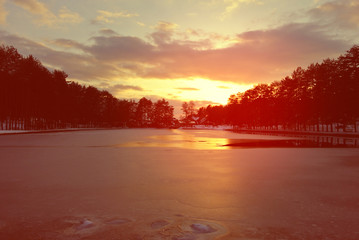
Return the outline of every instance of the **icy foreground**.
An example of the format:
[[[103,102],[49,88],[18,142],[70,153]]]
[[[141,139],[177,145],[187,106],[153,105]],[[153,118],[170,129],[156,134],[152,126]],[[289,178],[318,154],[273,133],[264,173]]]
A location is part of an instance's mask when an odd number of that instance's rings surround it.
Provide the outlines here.
[[[0,239],[160,239],[183,240],[220,239],[359,239],[359,176],[359,148],[260,148],[230,148],[225,145],[239,139],[282,139],[277,137],[236,134],[224,131],[202,130],[176,130],[130,129],[124,130],[92,131],[0,136]]]

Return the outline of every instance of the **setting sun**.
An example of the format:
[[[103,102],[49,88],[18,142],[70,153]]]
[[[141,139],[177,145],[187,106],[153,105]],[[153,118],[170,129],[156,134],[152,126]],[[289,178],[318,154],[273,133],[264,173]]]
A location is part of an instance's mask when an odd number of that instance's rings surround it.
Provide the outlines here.
[[[231,82],[224,82],[198,78],[192,78],[190,79],[140,79],[132,80],[141,86],[141,89],[134,88],[132,89],[126,89],[126,91],[120,87],[112,90],[114,95],[120,98],[138,99],[144,96],[150,98],[154,96],[162,96],[167,99],[172,99],[180,101],[190,101],[195,99],[198,103],[198,108],[200,105],[215,104],[226,104],[229,96],[235,92],[242,92],[252,87],[252,85],[243,85]]]

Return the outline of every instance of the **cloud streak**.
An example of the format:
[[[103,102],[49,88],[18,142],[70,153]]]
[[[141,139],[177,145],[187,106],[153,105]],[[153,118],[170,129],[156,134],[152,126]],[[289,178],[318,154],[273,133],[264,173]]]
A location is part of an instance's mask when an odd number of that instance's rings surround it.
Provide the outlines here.
[[[223,20],[232,14],[232,12],[238,8],[239,8],[240,4],[256,3],[258,1],[256,0],[223,0],[224,4],[226,4],[225,10],[222,14],[220,18],[221,19]]]
[[[186,91],[198,91],[201,89],[195,88],[177,88],[175,89]]]
[[[98,10],[97,12],[98,14],[96,18],[92,20],[93,25],[94,24],[101,23],[111,23],[115,22],[116,19],[126,18],[130,18],[134,17],[139,16],[138,14],[134,13],[129,13],[126,11],[117,12],[113,12],[102,10]]]
[[[119,84],[115,84],[117,85],[114,85],[110,87],[109,88],[111,92],[116,92],[128,90],[140,91],[144,91],[142,90],[144,89],[138,86],[128,85]]]
[[[102,35],[109,36],[113,36],[118,35],[116,32],[111,29],[104,28],[106,29],[102,29],[99,31],[101,34]]]
[[[206,7],[214,8],[218,9],[217,8],[222,10],[220,14],[217,18],[222,21],[226,20],[228,18],[238,9],[244,4],[249,4],[253,3],[256,4],[260,4],[263,2],[256,0],[212,0],[210,1],[201,1],[201,4]]]

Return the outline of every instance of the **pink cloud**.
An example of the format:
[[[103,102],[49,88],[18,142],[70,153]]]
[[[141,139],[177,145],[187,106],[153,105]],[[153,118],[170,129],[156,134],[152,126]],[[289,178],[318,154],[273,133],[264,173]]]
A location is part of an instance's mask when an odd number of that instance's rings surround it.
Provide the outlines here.
[[[95,80],[104,80],[119,75],[118,69],[108,63],[86,55],[79,54],[63,51],[58,51],[23,37],[0,30],[0,44],[12,45],[18,49],[21,54],[34,56],[44,63],[45,65],[61,69],[67,72],[70,78],[80,80],[85,82]],[[74,47],[79,45],[75,44]]]
[[[178,44],[176,41],[158,46],[157,51],[156,66],[147,70],[143,77],[174,78],[184,78],[194,76],[218,80],[248,83],[267,81],[272,81],[281,77],[298,66],[310,64],[312,62],[319,61],[324,58],[338,55],[349,47],[346,43],[340,40],[336,40],[325,34],[318,26],[309,24],[289,24],[279,28],[246,32],[238,35],[238,43],[227,48],[217,49],[196,50],[185,44]]]
[[[349,46],[345,41],[334,39],[323,31],[317,24],[289,24],[278,28],[246,32],[237,35],[238,43],[225,48],[216,49],[200,48],[201,40],[194,44],[193,41],[175,40],[173,28],[162,28],[150,35],[153,43],[135,37],[119,36],[98,36],[93,38],[94,42],[91,46],[84,46],[83,50],[91,54],[97,59],[116,63],[121,67],[132,72],[132,76],[144,78],[161,78],[165,79],[198,77],[210,79],[243,83],[264,82],[278,80],[298,66],[305,66],[328,57],[336,56],[346,50]]]
[[[298,24],[285,25],[277,28],[245,32],[237,35],[235,44],[222,48],[208,48],[208,42],[197,40],[176,39],[177,32],[175,26],[170,24],[163,24],[152,33],[147,41],[136,37],[105,34],[91,38],[92,43],[87,45],[70,40],[62,39],[57,39],[53,43],[69,48],[75,48],[82,51],[82,53],[74,53],[66,51],[57,51],[21,37],[3,32],[4,40],[26,50],[50,65],[60,67],[75,78],[85,81],[91,79],[103,79],[116,77],[123,78],[158,78],[162,79],[185,78],[203,78],[249,84],[279,80],[292,72],[296,67],[301,66],[305,67],[311,63],[330,57],[335,57],[351,47],[346,41],[334,38],[326,33],[318,24]],[[188,33],[186,38],[190,39]],[[158,35],[154,33],[164,33]],[[205,47],[201,48],[202,43]]]

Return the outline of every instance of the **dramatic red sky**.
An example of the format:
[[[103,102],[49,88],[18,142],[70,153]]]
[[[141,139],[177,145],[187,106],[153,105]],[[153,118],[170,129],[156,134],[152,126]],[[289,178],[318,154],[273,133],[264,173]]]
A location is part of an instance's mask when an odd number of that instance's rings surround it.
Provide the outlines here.
[[[69,79],[110,91],[115,97],[138,99],[144,96],[153,99],[165,98],[178,107],[182,101],[196,100],[198,105],[212,103],[226,103],[230,94],[245,90],[258,83],[280,80],[299,66],[305,67],[311,63],[330,57],[337,57],[359,41],[359,0],[353,0],[205,0],[75,0],[0,0],[0,43],[14,46],[24,55],[32,54],[50,68],[62,69],[69,74]]]

